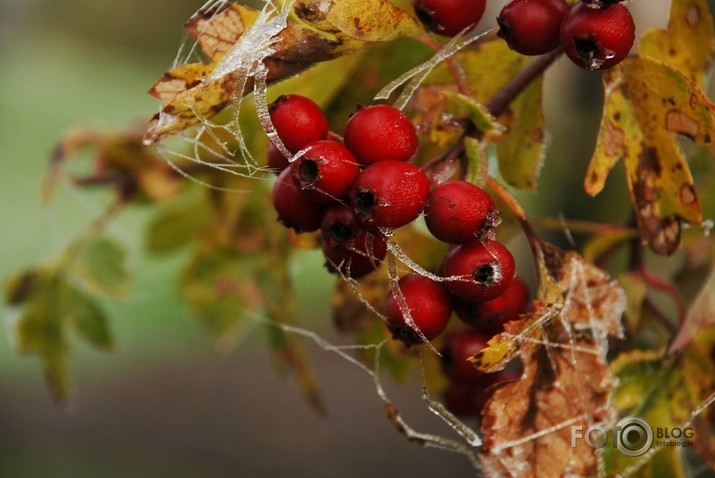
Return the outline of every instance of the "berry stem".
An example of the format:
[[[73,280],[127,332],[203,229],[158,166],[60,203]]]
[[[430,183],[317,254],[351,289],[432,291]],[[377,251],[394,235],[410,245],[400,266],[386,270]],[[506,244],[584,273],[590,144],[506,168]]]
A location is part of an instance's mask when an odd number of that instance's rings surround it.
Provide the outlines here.
[[[472,96],[472,90],[465,72],[460,62],[453,57],[455,56],[451,56],[444,60],[451,74],[455,81],[455,85],[459,93],[469,96]],[[424,35],[417,38],[417,40],[436,52],[440,51],[443,47],[443,45],[430,35]]]
[[[564,51],[560,48],[540,56],[531,63],[523,70],[515,76],[505,85],[491,97],[486,106],[489,111],[494,117],[498,117],[505,111],[508,106],[535,78],[546,70]]]

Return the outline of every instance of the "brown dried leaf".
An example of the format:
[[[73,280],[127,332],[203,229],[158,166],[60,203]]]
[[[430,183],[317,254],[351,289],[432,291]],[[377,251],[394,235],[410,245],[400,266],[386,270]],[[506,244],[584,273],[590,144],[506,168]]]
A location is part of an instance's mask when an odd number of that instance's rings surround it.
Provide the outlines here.
[[[605,423],[615,417],[609,398],[614,383],[598,345],[586,333],[576,338],[573,348],[560,348],[537,344],[528,344],[523,348],[525,371],[520,380],[502,385],[496,390],[483,411],[484,448],[482,463],[487,476],[551,477],[572,476],[592,476],[597,473],[599,462],[597,451],[581,440],[572,448],[572,426],[582,426],[584,430],[594,423]],[[570,339],[560,325],[558,331],[551,329],[550,336],[561,336],[559,342],[564,343]]]

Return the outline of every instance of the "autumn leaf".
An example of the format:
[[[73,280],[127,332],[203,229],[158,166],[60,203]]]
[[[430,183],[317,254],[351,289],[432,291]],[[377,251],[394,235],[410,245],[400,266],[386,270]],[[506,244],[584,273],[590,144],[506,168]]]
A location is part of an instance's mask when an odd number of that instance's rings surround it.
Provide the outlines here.
[[[206,63],[181,66],[166,73],[149,92],[166,103],[161,112],[154,119],[145,139],[148,145],[166,136],[183,130],[217,114],[234,101],[253,90],[257,74],[268,85],[301,72],[315,64],[339,57],[376,43],[391,41],[401,36],[419,34],[423,29],[412,17],[386,0],[370,0],[362,2],[322,2],[318,0],[301,0],[287,3],[291,8],[274,11],[267,7],[260,12],[253,12],[248,8],[232,4],[201,10],[187,23],[187,30],[193,35],[208,59]]]
[[[542,104],[542,95],[543,75],[539,75],[515,99],[497,119],[502,125],[488,138],[495,143],[500,173],[506,182],[519,189],[532,191],[536,189],[539,173],[542,165],[545,148],[544,120]],[[458,53],[453,57],[469,76],[474,102],[484,105],[506,84],[533,60],[529,57],[517,53],[509,49],[505,42],[500,40],[482,43],[466,51]],[[441,83],[446,91],[454,81],[447,66],[441,64],[424,83],[425,87],[433,88]]]
[[[600,346],[586,335],[570,336],[558,323],[549,334],[561,344],[571,343],[571,347],[558,347],[529,343],[523,349],[524,373],[518,381],[498,386],[483,411],[484,450],[481,456],[485,476],[509,476],[515,473],[522,477],[595,476],[598,470],[598,453],[581,439],[572,448],[572,426],[580,426],[584,430],[594,423],[608,423],[613,417],[609,396],[614,383],[600,350]]]
[[[705,0],[672,0],[667,29],[650,29],[642,36],[638,50],[639,54],[663,62],[676,69],[695,82],[700,88],[705,89],[705,75],[715,53],[715,34],[713,23],[708,4]]]
[[[711,356],[715,342],[715,327],[705,330],[672,360],[668,360],[659,352],[634,350],[621,354],[610,366],[619,381],[614,394],[614,403],[621,416],[639,416],[647,420],[653,430],[691,429],[692,437],[681,436],[678,441],[690,441],[701,459],[711,468],[715,469],[715,414],[711,407],[703,407],[715,392],[715,367]],[[671,440],[661,439],[654,442],[647,461],[641,457],[629,457],[609,447],[605,456],[610,477],[629,469],[634,469],[641,476],[686,476],[686,470],[678,447],[660,445]]]
[[[537,256],[541,286],[533,311],[505,325],[505,331],[489,341],[488,347],[470,359],[482,371],[497,371],[518,356],[524,365],[524,373],[518,381],[497,386],[483,411],[484,450],[482,454],[482,463],[487,476],[504,476],[515,472],[524,477],[561,476],[565,473],[574,476],[590,476],[598,473],[599,453],[584,442],[572,443],[572,426],[581,426],[583,430],[595,423],[609,423],[615,415],[609,397],[615,383],[606,363],[607,336],[621,336],[621,316],[626,303],[623,291],[608,274],[583,260],[577,253],[564,251],[541,241]]]
[[[624,158],[630,192],[637,216],[642,239],[656,252],[663,255],[672,255],[681,245],[682,222],[700,226],[703,220],[700,205],[688,165],[676,141],[676,135],[685,136],[702,145],[710,143],[715,136],[715,107],[691,79],[663,63],[642,57],[628,58],[604,74],[605,104],[596,148],[584,182],[586,192],[594,196],[602,190],[609,172],[620,158]]]
[[[141,198],[157,202],[169,199],[179,192],[183,186],[182,179],[155,150],[143,146],[142,142],[145,131],[145,124],[116,129],[106,129],[95,127],[80,127],[67,130],[53,150],[48,171],[43,179],[42,190],[42,202],[49,201],[70,160],[81,157],[80,152],[88,149],[92,154],[92,171],[85,175],[72,177],[73,183],[78,186],[113,186],[124,200],[136,192],[144,193]]]

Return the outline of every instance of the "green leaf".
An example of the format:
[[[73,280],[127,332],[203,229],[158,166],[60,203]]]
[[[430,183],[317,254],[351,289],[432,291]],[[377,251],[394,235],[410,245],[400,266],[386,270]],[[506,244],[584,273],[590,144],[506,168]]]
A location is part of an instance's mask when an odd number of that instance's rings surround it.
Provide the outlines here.
[[[69,377],[69,349],[66,338],[68,317],[65,313],[66,307],[65,298],[70,289],[60,277],[47,270],[33,271],[34,281],[32,289],[21,306],[8,309],[9,332],[18,353],[37,356],[41,360],[46,380],[53,396],[58,403],[64,402],[69,395],[71,387]]]
[[[66,312],[73,321],[73,324],[82,338],[86,341],[99,349],[110,351],[114,349],[114,339],[110,330],[108,319],[104,311],[99,307],[95,301],[75,289],[68,288],[66,298]]]
[[[504,126],[499,123],[489,112],[485,106],[477,101],[472,97],[453,91],[445,90],[442,94],[447,98],[450,103],[461,109],[466,110],[468,116],[472,123],[479,129],[484,132],[492,132],[498,134],[504,132]]]
[[[469,137],[465,139],[465,151],[468,161],[468,172],[466,180],[480,187],[484,187],[488,177],[489,169],[489,162],[485,145],[477,139]]]
[[[126,297],[129,291],[130,283],[130,275],[126,266],[126,252],[118,243],[108,237],[93,237],[89,238],[82,238],[71,244],[61,262],[61,266],[71,282],[92,295],[120,298]]]
[[[172,253],[191,242],[211,223],[213,212],[207,194],[207,189],[199,186],[186,187],[184,192],[171,201],[161,206],[147,227],[146,236],[147,249],[152,253],[157,254]]]
[[[261,294],[252,278],[252,262],[250,257],[242,257],[234,250],[217,246],[207,245],[199,249],[183,271],[181,281],[181,294],[192,310],[201,321],[218,344],[224,346],[230,345],[236,338],[239,332],[249,324],[242,313],[245,308],[260,305]]]

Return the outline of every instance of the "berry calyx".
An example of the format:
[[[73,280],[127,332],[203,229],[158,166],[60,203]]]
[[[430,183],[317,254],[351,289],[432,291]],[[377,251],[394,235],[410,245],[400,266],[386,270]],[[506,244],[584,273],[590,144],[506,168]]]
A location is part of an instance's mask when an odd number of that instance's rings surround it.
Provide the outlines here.
[[[328,122],[320,106],[308,98],[300,95],[291,94],[278,97],[274,102],[269,105],[269,115],[279,137],[290,152],[296,153],[310,143],[327,138],[329,131]]]
[[[336,141],[328,140],[322,140],[307,144],[305,153],[291,163],[291,173],[297,186],[309,197],[315,201],[327,203],[343,197],[360,171],[355,158],[346,147]]]
[[[415,155],[419,146],[417,134],[414,126],[406,115],[400,110],[386,104],[375,104],[361,108],[349,118],[345,126],[344,135],[345,144],[353,153],[361,164],[368,165],[385,160],[407,161]]]
[[[627,56],[635,40],[635,25],[632,17],[628,9],[620,3],[613,4],[601,9],[592,8],[585,3],[581,2],[572,6],[565,15],[560,30],[560,40],[565,53],[574,63],[583,68],[593,70],[609,68],[617,64]]]
[[[428,341],[436,337],[445,329],[452,312],[451,297],[448,290],[444,284],[415,273],[411,273],[401,278],[398,282],[398,286],[414,323]],[[387,321],[387,325],[395,339],[400,340],[407,346],[416,345],[422,343],[420,336],[407,322],[405,315],[399,305],[399,299],[391,291],[385,303],[385,314]]]
[[[274,208],[278,214],[278,221],[282,223],[285,227],[292,228],[299,232],[309,232],[316,231],[320,226],[325,209],[324,205],[316,203],[309,198],[301,191],[296,186],[291,175],[290,169],[285,169],[279,175],[272,191],[272,199]]]
[[[448,378],[454,382],[472,382],[484,380],[485,374],[474,367],[474,365],[467,360],[482,350],[487,346],[487,342],[491,339],[491,335],[467,328],[463,328],[454,331],[447,336],[445,343],[441,351],[442,355],[441,362],[443,371]]]
[[[396,228],[406,225],[416,219],[422,211],[429,192],[429,181],[423,170],[413,164],[400,161],[388,160],[372,164],[359,174],[355,180],[348,194],[351,204],[360,220],[375,227]]]
[[[510,49],[525,55],[540,55],[556,49],[560,44],[560,30],[562,19],[569,8],[564,0],[512,0],[503,7],[497,19],[498,24],[500,28],[497,34],[506,41]]]
[[[487,236],[500,221],[500,216],[491,197],[483,190],[474,184],[461,180],[451,180],[437,186],[430,192],[425,205],[425,221],[430,232],[439,240],[453,244],[465,244]]]
[[[339,203],[328,208],[322,220],[320,227],[323,241],[331,247],[342,246],[351,247],[354,240],[364,229],[358,220],[352,208]]]
[[[455,247],[446,254],[442,264],[443,276],[456,279],[445,282],[453,293],[467,300],[478,301],[486,301],[496,298],[506,290],[515,275],[515,263],[513,257],[507,248],[497,241],[489,240]]]
[[[326,266],[331,273],[339,273],[351,278],[356,279],[363,277],[377,269],[387,254],[387,246],[385,237],[379,234],[374,234],[366,230],[361,230],[352,240],[343,245],[332,245],[328,242],[323,243],[322,251],[326,261]]]
[[[486,0],[413,0],[413,6],[417,16],[427,29],[437,34],[452,37],[458,34],[465,29],[471,29],[479,22],[483,15],[486,7]]]

